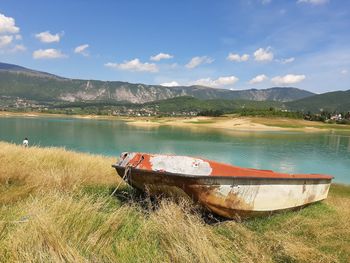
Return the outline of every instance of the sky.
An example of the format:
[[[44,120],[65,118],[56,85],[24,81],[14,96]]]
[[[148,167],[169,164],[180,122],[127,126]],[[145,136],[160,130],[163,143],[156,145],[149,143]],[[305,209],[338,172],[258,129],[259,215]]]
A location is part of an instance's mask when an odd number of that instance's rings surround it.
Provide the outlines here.
[[[0,62],[10,63],[70,78],[126,81],[131,83],[158,84],[167,86],[186,85],[199,85],[236,90],[245,89],[262,89],[276,86],[287,87],[296,87],[318,93],[350,89],[350,0],[222,0],[218,1],[200,0],[179,0],[175,1],[153,0],[99,0],[62,0],[58,1],[36,0],[0,0]]]

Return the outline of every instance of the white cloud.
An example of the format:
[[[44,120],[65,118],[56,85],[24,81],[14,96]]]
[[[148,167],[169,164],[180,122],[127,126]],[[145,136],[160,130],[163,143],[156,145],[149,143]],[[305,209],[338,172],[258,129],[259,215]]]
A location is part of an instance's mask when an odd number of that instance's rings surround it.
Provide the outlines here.
[[[302,81],[307,77],[304,75],[300,75],[288,74],[284,76],[277,76],[271,79],[272,83],[273,83],[276,85],[281,85],[283,86],[297,83]]]
[[[243,62],[248,60],[249,59],[249,55],[248,54],[244,54],[240,56],[239,54],[229,53],[229,54],[226,59],[230,61]]]
[[[12,43],[13,37],[14,36],[8,35],[2,35],[4,36],[0,36],[0,48],[2,48],[6,46],[7,46]]]
[[[255,60],[258,61],[270,61],[272,60],[274,56],[272,52],[270,51],[271,49],[272,48],[268,47],[265,49],[261,48],[257,49],[254,53]]]
[[[219,87],[227,85],[232,85],[236,83],[239,79],[237,77],[233,76],[227,76],[225,77],[220,77],[214,80],[213,80],[210,78],[203,78],[190,83],[192,85],[196,85],[212,87]]]
[[[21,30],[15,24],[15,19],[11,17],[7,17],[3,14],[0,13],[0,33],[10,33],[14,34],[19,32]]]
[[[105,66],[111,68],[115,69],[131,71],[148,72],[157,72],[159,71],[158,66],[152,63],[143,63],[137,58],[134,59],[129,61],[124,61],[124,63],[119,63],[121,64],[109,62],[105,64]]]
[[[202,64],[209,64],[213,62],[214,60],[206,56],[200,56],[202,57],[197,56],[195,57],[194,57],[185,65],[188,69],[192,69]]]
[[[181,86],[180,85],[179,83],[175,81],[170,81],[172,82],[167,82],[159,84],[162,86],[169,87]]]
[[[159,61],[163,59],[170,59],[174,57],[175,56],[168,54],[164,53],[160,53],[158,54],[150,57],[150,60],[155,61]]]
[[[0,35],[0,49],[2,54],[7,53],[12,53],[21,52],[26,50],[26,47],[23,45],[18,44],[14,45],[12,45],[15,38],[15,36],[11,35]]]
[[[262,75],[258,75],[254,77],[254,78],[249,81],[249,84],[255,84],[260,83],[266,80],[267,78],[268,77],[264,74],[260,74]]]
[[[89,46],[88,44],[85,44],[78,46],[74,49],[74,53],[80,54],[84,56],[88,56],[89,54],[87,50],[87,49]]]
[[[26,47],[23,45],[15,45],[10,51],[10,52],[14,52],[13,53],[26,51]]]
[[[52,34],[48,31],[44,31],[46,32],[42,32],[35,35],[36,38],[40,40],[40,41],[44,43],[48,43],[59,42],[62,34],[56,33],[57,34]]]
[[[217,86],[222,86],[226,85],[235,84],[239,79],[237,77],[233,76],[228,76],[226,77],[219,77],[219,78],[215,80],[215,84],[217,84]]]
[[[293,57],[289,57],[291,58],[281,59],[281,63],[283,64],[287,64],[295,61],[295,58]]]
[[[44,49],[40,49],[33,52],[33,58],[36,59],[50,59],[63,58],[68,57],[60,51],[61,50],[53,49],[48,49],[42,50]]]
[[[339,72],[344,75],[348,74],[348,70],[346,69],[344,69]]]
[[[20,34],[16,34],[18,35],[15,35],[15,39],[18,40],[22,40],[22,36]]]
[[[329,0],[298,0],[297,3],[305,3],[315,5],[320,5],[325,4],[329,2]]]

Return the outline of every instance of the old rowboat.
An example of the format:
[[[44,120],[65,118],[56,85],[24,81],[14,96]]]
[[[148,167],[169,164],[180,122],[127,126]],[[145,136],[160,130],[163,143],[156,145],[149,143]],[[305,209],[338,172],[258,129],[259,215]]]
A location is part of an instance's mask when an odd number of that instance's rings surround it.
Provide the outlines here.
[[[151,195],[157,195],[162,194],[180,196],[188,196],[201,204],[211,211],[221,216],[229,218],[244,217],[301,207],[327,198],[332,176],[316,174],[287,174],[274,172],[270,170],[261,170],[239,167],[203,159],[185,156],[149,154],[145,153],[122,153],[119,162],[114,166],[119,175],[132,186],[142,191],[146,191]]]

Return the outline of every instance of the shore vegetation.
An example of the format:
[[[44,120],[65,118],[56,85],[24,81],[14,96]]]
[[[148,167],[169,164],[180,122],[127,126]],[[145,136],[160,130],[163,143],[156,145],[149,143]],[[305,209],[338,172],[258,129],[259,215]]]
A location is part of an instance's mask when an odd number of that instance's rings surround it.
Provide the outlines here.
[[[297,211],[278,214],[268,217],[251,219],[243,221],[220,220],[205,213],[196,205],[184,200],[176,201],[165,199],[159,200],[156,205],[147,198],[139,198],[130,187],[123,183],[113,196],[111,194],[120,180],[111,166],[117,160],[114,158],[73,152],[60,148],[23,147],[0,141],[0,262],[350,262],[350,186],[332,185],[328,199]]]

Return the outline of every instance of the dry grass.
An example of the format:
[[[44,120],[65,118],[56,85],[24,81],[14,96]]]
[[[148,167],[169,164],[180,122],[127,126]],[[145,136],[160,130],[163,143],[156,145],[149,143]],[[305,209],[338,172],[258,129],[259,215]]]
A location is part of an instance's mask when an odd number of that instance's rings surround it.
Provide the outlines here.
[[[304,120],[302,119],[292,119],[288,118],[272,117],[250,117],[247,119],[249,119],[254,123],[262,124],[267,126],[274,127],[303,129],[308,128],[313,128],[321,131],[324,130],[330,130],[349,131],[350,129],[350,125],[334,124],[321,122]]]
[[[119,180],[110,166],[115,159],[72,152],[55,148],[24,148],[0,141],[0,262],[350,262],[350,186],[333,186],[330,196],[326,202],[310,206],[300,211],[281,214],[266,218],[255,219],[242,222],[227,221],[214,224],[207,224],[201,214],[191,204],[163,199],[156,208],[146,199],[141,202],[131,199],[131,190],[124,185],[122,190],[126,193],[118,192],[118,197],[111,197],[110,193]]]
[[[111,164],[115,162],[115,159],[76,153],[65,150],[61,148],[47,148],[29,147],[31,148],[15,147],[12,144],[0,143],[0,183],[3,185],[24,185],[27,187],[32,187],[44,189],[55,189],[67,191],[73,190],[84,185],[111,185],[117,181],[115,174],[111,168]]]

